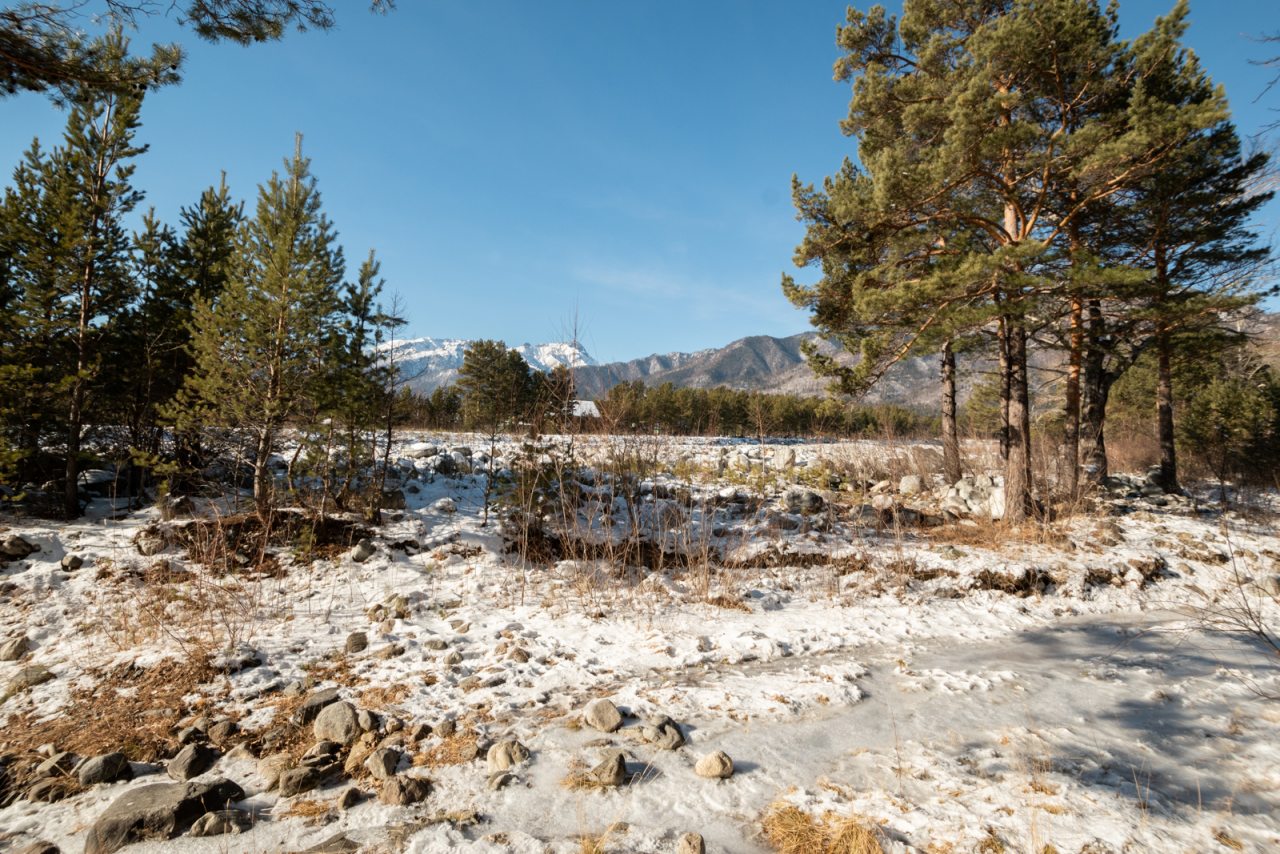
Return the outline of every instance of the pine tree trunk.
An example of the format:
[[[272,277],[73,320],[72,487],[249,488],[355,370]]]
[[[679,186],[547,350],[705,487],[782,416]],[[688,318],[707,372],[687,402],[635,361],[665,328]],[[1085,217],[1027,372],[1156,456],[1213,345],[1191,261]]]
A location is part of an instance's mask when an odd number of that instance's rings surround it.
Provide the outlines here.
[[[1083,401],[1081,435],[1081,459],[1087,482],[1093,486],[1102,486],[1110,474],[1105,441],[1105,420],[1107,401],[1114,378],[1105,368],[1105,354],[1098,339],[1103,335],[1103,320],[1100,307],[1095,300],[1089,303],[1089,322],[1087,330],[1087,344],[1085,348],[1082,382]]]
[[[1010,444],[1010,371],[1008,341],[1008,326],[1005,319],[1001,317],[998,334],[998,365],[1000,380],[1000,395],[999,400],[1000,410],[999,459],[1002,467],[1008,464]]]
[[[1027,518],[1031,502],[1031,457],[1029,387],[1027,370],[1026,329],[1020,322],[1006,324],[1006,336],[1008,355],[1009,416],[1008,421],[1008,455],[1005,468],[1005,521],[1017,523]]]
[[[1161,454],[1158,481],[1162,489],[1170,493],[1179,491],[1175,439],[1173,392],[1171,369],[1171,345],[1168,333],[1162,330],[1157,336],[1157,352],[1158,370],[1156,392],[1156,400],[1158,435]]]
[[[256,509],[259,516],[264,522],[268,517],[271,505],[272,481],[269,464],[272,444],[271,430],[262,427],[259,431],[255,451],[253,488]]]
[[[948,484],[954,484],[962,478],[959,442],[957,430],[956,385],[956,364],[954,352],[950,340],[944,344],[942,352],[942,411],[941,416],[944,474]]]
[[[1068,499],[1075,499],[1079,488],[1081,411],[1081,377],[1084,339],[1083,318],[1083,302],[1077,294],[1072,296],[1069,337],[1069,355],[1064,404],[1064,432],[1062,449],[1064,480],[1062,487]]]

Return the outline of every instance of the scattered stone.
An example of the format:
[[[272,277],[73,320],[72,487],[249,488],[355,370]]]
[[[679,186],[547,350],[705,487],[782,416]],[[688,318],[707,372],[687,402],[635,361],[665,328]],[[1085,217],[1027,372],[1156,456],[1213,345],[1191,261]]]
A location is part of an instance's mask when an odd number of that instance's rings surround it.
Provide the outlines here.
[[[489,775],[487,783],[488,789],[492,791],[498,791],[510,785],[515,779],[514,775],[507,771],[498,771]]]
[[[423,740],[432,734],[432,728],[429,724],[423,723],[418,723],[410,727],[407,733],[409,741],[418,742]]]
[[[76,773],[80,784],[87,787],[93,785],[133,779],[134,774],[127,758],[123,753],[115,752],[89,758],[79,765]]]
[[[34,774],[35,778],[41,778],[65,775],[71,773],[77,766],[81,758],[75,753],[68,751],[60,751],[54,753],[36,767]]]
[[[290,797],[310,791],[320,786],[325,776],[318,768],[308,765],[303,765],[298,767],[289,769],[280,774],[278,782],[278,790],[280,797],[285,798]]]
[[[603,698],[599,698],[588,703],[584,710],[583,715],[585,723],[601,732],[610,733],[620,728],[622,724],[622,715],[611,700]]]
[[[32,543],[19,535],[11,535],[0,541],[0,562],[21,560],[40,550],[39,546]]]
[[[394,806],[408,806],[425,800],[431,792],[431,784],[427,779],[414,777],[396,776],[384,782],[379,793],[379,798],[382,803]]]
[[[448,644],[445,640],[438,638],[430,638],[422,643],[422,646],[426,649],[434,651],[441,651],[447,648]]]
[[[208,729],[207,734],[210,740],[215,744],[224,745],[239,732],[239,726],[234,720],[224,719],[213,723]]]
[[[648,719],[645,725],[641,730],[641,734],[645,741],[661,749],[674,750],[682,747],[685,743],[684,737],[679,727],[672,719],[665,715],[657,715]]]
[[[175,837],[207,812],[225,808],[228,803],[243,800],[246,795],[239,786],[225,778],[199,783],[163,783],[146,785],[128,790],[106,808],[87,834],[84,854],[110,854],[133,842],[158,838],[165,839]]]
[[[193,837],[205,837],[230,834],[238,834],[246,832],[252,828],[252,820],[247,812],[235,809],[209,811],[196,821],[187,835]]]
[[[84,564],[84,559],[78,555],[68,554],[63,557],[60,563],[62,569],[69,572],[75,571],[81,568]]]
[[[405,645],[392,643],[380,648],[377,653],[378,658],[384,660],[388,660],[392,658],[398,657],[404,654],[406,650]]]
[[[518,663],[527,663],[530,659],[530,653],[523,648],[517,646],[512,649],[508,656],[509,659]]]
[[[679,839],[677,846],[677,854],[705,854],[705,844],[701,834],[691,832],[683,834]]]
[[[368,538],[363,538],[358,541],[356,546],[351,553],[352,560],[357,563],[362,563],[373,557],[376,553],[376,549]]]
[[[711,779],[726,779],[732,776],[734,772],[733,762],[729,756],[721,750],[700,758],[695,766],[695,773],[699,776]]]
[[[435,726],[434,731],[436,735],[443,739],[449,738],[456,734],[457,725],[455,720],[451,719],[445,719]]]
[[[444,662],[446,666],[455,666],[461,663],[463,660],[461,653],[455,650],[445,657]]]
[[[133,541],[139,553],[144,556],[154,556],[165,550],[167,544],[162,534],[155,528],[145,528],[136,535]]]
[[[187,781],[211,769],[219,756],[218,752],[206,744],[199,742],[194,742],[185,747],[169,761],[166,770],[170,777],[179,781]]]
[[[457,512],[456,502],[451,497],[443,497],[432,504],[431,509],[436,512],[450,515]]]
[[[355,741],[362,731],[355,708],[344,700],[324,706],[316,717],[313,728],[314,735],[319,740],[327,740],[337,742],[345,746]]]
[[[353,854],[360,850],[360,846],[342,833],[339,833],[296,854]]]
[[[923,483],[921,478],[917,475],[906,475],[899,480],[898,492],[905,496],[913,496],[917,495],[923,491]]]
[[[824,508],[826,503],[824,497],[815,491],[799,487],[791,487],[783,494],[783,502],[788,512],[805,515],[811,515],[821,512]]]
[[[352,633],[346,638],[345,650],[349,654],[355,654],[364,651],[368,646],[368,637],[365,632],[357,631]]]
[[[37,664],[21,668],[10,682],[8,692],[11,696],[25,690],[48,682],[55,678],[53,673],[42,665]]]
[[[591,781],[602,786],[615,787],[620,785],[626,780],[626,772],[625,757],[623,751],[613,751],[600,763],[588,772],[588,776]]]
[[[513,739],[504,739],[491,746],[487,753],[487,763],[491,772],[499,772],[506,771],[530,758],[530,751],[521,743]]]
[[[0,662],[7,662],[18,661],[28,653],[30,648],[28,639],[24,636],[19,636],[8,640],[0,645]]]
[[[57,776],[40,779],[27,790],[25,796],[27,800],[34,802],[52,803],[64,799],[73,793],[74,787],[67,777]]]
[[[55,844],[47,841],[39,840],[15,853],[18,854],[61,854],[61,849]]]
[[[282,774],[291,767],[292,763],[291,757],[284,753],[278,753],[260,759],[257,765],[257,772],[264,782],[265,788],[269,790],[276,787]]]
[[[315,692],[308,697],[295,711],[292,717],[292,722],[299,727],[313,722],[324,707],[339,701],[339,692],[336,686]]]
[[[341,810],[349,810],[363,800],[365,796],[363,792],[355,786],[348,786],[338,798],[338,805]]]
[[[388,748],[379,748],[372,752],[363,764],[376,780],[387,780],[395,776],[397,767],[401,757],[401,752]]]

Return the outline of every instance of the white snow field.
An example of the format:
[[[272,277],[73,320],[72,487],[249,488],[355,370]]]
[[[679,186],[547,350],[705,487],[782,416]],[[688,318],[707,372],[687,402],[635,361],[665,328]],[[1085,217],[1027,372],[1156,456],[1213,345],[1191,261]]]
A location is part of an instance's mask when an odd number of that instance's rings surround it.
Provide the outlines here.
[[[128,852],[273,852],[277,851],[676,852],[682,834],[700,833],[709,852],[772,852],[760,824],[778,803],[875,827],[886,852],[1183,852],[1280,851],[1280,656],[1237,622],[1280,628],[1280,538],[1275,494],[1251,495],[1246,508],[1223,511],[1209,496],[1159,496],[1131,477],[1085,514],[1012,533],[987,519],[998,498],[936,528],[926,525],[957,492],[927,477],[927,448],[861,443],[787,444],[672,439],[637,445],[654,466],[628,500],[611,490],[607,463],[628,440],[579,439],[577,452],[597,464],[575,472],[584,542],[600,547],[636,518],[695,557],[682,565],[621,567],[584,545],[579,558],[524,561],[504,543],[497,512],[482,526],[485,459],[482,436],[403,435],[396,439],[405,505],[371,533],[369,548],[331,548],[309,564],[282,549],[262,572],[202,567],[181,544],[150,536],[165,527],[155,506],[126,513],[124,499],[98,499],[76,523],[3,518],[0,539],[19,537],[40,550],[0,566],[0,638],[27,640],[17,659],[0,663],[0,753],[9,755],[11,776],[63,750],[130,753],[133,780],[82,785],[68,758],[58,801],[31,800],[27,774],[0,811],[0,849],[19,851],[41,840],[68,852],[115,850],[91,840],[122,795],[173,780],[180,741],[214,743],[216,763],[192,779],[236,782],[250,824],[240,834],[129,840]],[[289,798],[267,783],[319,739],[312,725],[288,722],[303,698],[331,687],[361,715],[333,768]],[[431,793],[416,804],[387,803],[385,777],[430,779]],[[606,697],[623,712],[622,728],[608,733],[583,722],[585,706]],[[614,750],[625,751],[621,785],[575,785]],[[697,760],[718,750],[732,758],[733,776],[710,779],[694,773]],[[653,715],[670,716],[686,743],[672,750],[655,744]],[[487,747],[513,738],[525,747],[508,769],[486,760]],[[140,761],[148,732],[172,733],[165,755]],[[522,443],[503,439],[494,467],[514,466]],[[376,747],[390,748],[389,770],[358,761]],[[178,689],[162,695],[148,673],[170,673]],[[352,784],[367,796],[347,807],[337,805]],[[239,732],[214,731],[222,719],[236,720]]]

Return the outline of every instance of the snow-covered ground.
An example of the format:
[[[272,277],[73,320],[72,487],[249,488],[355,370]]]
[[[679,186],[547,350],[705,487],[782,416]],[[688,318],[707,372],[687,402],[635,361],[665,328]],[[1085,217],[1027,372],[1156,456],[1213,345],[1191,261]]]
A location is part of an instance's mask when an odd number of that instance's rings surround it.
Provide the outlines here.
[[[17,535],[41,549],[0,569],[0,637],[28,639],[25,658],[0,664],[0,690],[33,665],[46,667],[53,679],[11,693],[0,707],[0,755],[68,749],[20,741],[45,721],[70,721],[87,733],[107,725],[98,705],[138,691],[103,674],[142,673],[173,657],[192,669],[210,653],[224,669],[174,700],[172,754],[185,713],[238,720],[240,734],[220,741],[217,764],[197,780],[228,777],[243,789],[254,824],[244,834],[138,842],[136,852],[296,851],[342,836],[363,850],[579,852],[582,837],[604,835],[603,851],[674,852],[681,834],[699,832],[714,852],[768,852],[760,818],[778,802],[875,823],[889,851],[1280,851],[1280,659],[1248,634],[1220,630],[1223,621],[1251,613],[1280,628],[1280,546],[1273,496],[1260,496],[1245,513],[1135,488],[1099,503],[1091,513],[1011,535],[985,519],[922,528],[948,491],[896,480],[928,465],[929,448],[856,443],[753,445],[720,441],[579,440],[578,453],[596,462],[595,475],[583,474],[584,537],[608,540],[630,519],[661,518],[672,540],[724,558],[668,570],[618,567],[600,559],[526,563],[508,551],[495,521],[482,528],[483,475],[438,475],[440,450],[465,444],[480,461],[480,437],[401,436],[406,504],[375,531],[373,556],[359,563],[349,548],[306,563],[282,552],[272,572],[219,574],[198,565],[181,547],[148,541],[158,509],[119,514],[102,498],[75,524],[5,519],[0,538]],[[286,723],[301,696],[336,685],[343,700],[376,715],[364,743],[401,750],[397,775],[431,779],[431,795],[410,807],[386,804],[363,766],[289,799],[266,789],[264,757],[307,748],[317,738]],[[133,762],[134,780],[78,787],[53,804],[21,797],[0,811],[0,845],[18,850],[39,839],[79,852],[96,821],[122,794],[168,778],[161,762]],[[656,461],[631,506],[609,490],[608,463],[628,454]],[[615,788],[565,785],[617,749],[625,751],[627,780]],[[583,707],[604,696],[624,712],[623,728],[608,734],[583,723]],[[531,755],[495,781],[484,748],[515,738]],[[643,722],[660,713],[677,721],[687,744],[671,751],[646,740]],[[696,760],[720,749],[734,761],[728,780],[696,775]],[[345,810],[335,804],[352,782],[371,796]],[[140,729],[165,715],[138,696]],[[895,477],[869,492],[852,472]],[[504,441],[499,466],[512,465],[521,445]]]

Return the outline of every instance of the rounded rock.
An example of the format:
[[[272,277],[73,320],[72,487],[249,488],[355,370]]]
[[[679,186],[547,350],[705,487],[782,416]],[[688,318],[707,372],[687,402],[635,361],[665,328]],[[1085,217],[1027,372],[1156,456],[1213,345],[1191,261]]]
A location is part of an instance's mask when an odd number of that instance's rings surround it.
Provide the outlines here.
[[[710,779],[726,779],[734,775],[734,767],[732,759],[722,751],[718,751],[700,758],[695,766],[695,772],[698,776]]]

